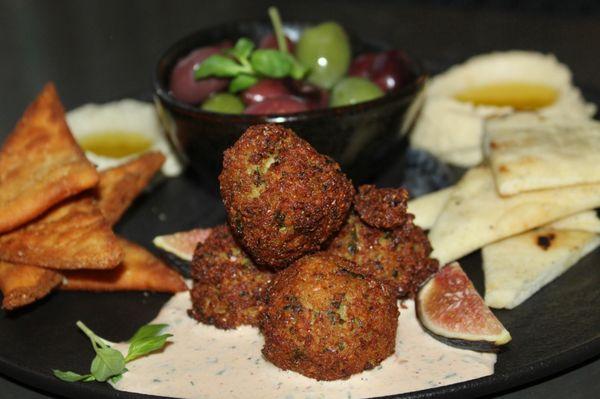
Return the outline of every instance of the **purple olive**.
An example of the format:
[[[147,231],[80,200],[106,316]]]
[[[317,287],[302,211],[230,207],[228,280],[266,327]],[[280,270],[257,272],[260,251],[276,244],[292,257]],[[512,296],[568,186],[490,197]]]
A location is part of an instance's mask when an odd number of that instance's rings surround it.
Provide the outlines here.
[[[191,104],[201,103],[212,94],[222,90],[228,86],[228,79],[214,78],[208,78],[200,80],[195,80],[194,75],[195,67],[210,56],[221,52],[223,46],[215,46],[213,47],[204,47],[194,50],[186,56],[178,61],[171,73],[170,80],[170,89],[172,96],[183,102]]]
[[[286,96],[291,94],[286,85],[279,79],[263,79],[253,86],[243,92],[242,99],[246,105],[250,105],[264,101],[271,98]]]
[[[352,63],[349,70],[349,76],[354,76],[367,78],[376,84],[383,90],[387,92],[403,86],[407,81],[409,77],[409,72],[407,66],[408,61],[406,55],[397,49],[378,53],[369,53],[363,54],[355,58]]]
[[[366,53],[358,56],[353,60],[349,68],[348,76],[352,76],[370,78],[371,76],[371,72],[377,53]]]
[[[259,115],[285,114],[308,111],[311,107],[305,101],[297,97],[288,95],[274,98],[270,98],[260,102],[252,104],[245,109],[244,113],[248,114]]]
[[[311,109],[318,109],[327,108],[329,103],[329,91],[319,87],[304,80],[300,80],[288,79],[286,82],[293,94],[305,100]]]
[[[269,33],[262,38],[260,42],[259,47],[265,49],[274,49],[278,50],[279,49],[276,37],[273,33]],[[293,54],[295,50],[295,44],[289,37],[285,36],[285,40],[287,45],[288,52]]]

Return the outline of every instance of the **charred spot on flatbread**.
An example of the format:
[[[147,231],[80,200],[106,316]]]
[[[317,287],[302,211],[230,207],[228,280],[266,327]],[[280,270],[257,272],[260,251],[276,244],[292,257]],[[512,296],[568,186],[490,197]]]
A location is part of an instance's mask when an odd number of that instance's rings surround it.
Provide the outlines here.
[[[554,233],[547,233],[549,234],[545,234],[539,235],[537,237],[536,242],[539,247],[544,250],[548,250],[552,244],[556,237]]]

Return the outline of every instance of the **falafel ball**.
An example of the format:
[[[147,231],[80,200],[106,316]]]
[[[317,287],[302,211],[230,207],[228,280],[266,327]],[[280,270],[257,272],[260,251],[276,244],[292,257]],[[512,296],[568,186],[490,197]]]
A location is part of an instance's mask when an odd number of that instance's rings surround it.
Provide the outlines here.
[[[206,324],[210,324],[222,329],[229,329],[244,325],[259,326],[259,316],[264,306],[264,298],[267,286],[274,274],[270,271],[257,268],[250,259],[237,244],[231,234],[227,225],[222,225],[214,228],[205,242],[198,245],[193,256],[191,273],[194,280],[191,296],[193,308],[188,313],[194,318]]]
[[[375,278],[394,287],[399,298],[413,296],[423,282],[439,268],[438,261],[429,257],[432,249],[428,239],[423,230],[412,222],[413,216],[409,214],[406,222],[400,227],[390,230],[383,230],[372,227],[363,222],[354,212],[338,235],[332,240],[327,251],[333,254],[344,258],[353,262],[352,271],[356,273]]]
[[[350,262],[339,257],[321,252],[298,259],[294,264],[276,275],[267,291],[267,303],[260,326],[265,342],[262,352],[266,359],[284,370],[291,370],[318,380],[328,380],[345,379],[352,375],[375,367],[394,352],[399,311],[393,290],[384,283],[348,271]]]
[[[408,191],[404,188],[377,188],[373,185],[363,185],[359,187],[357,195],[355,197],[354,209],[356,210],[362,221],[371,226],[382,229],[392,229],[403,226],[407,221],[407,205],[409,196]]]
[[[219,178],[222,197],[227,213],[228,221],[235,236],[257,264],[281,268],[285,267],[305,254],[319,250],[324,242],[341,228],[351,207],[354,189],[350,180],[342,173],[338,164],[330,158],[320,154],[309,144],[300,138],[291,130],[276,124],[250,126],[236,143],[224,153],[223,170]]]

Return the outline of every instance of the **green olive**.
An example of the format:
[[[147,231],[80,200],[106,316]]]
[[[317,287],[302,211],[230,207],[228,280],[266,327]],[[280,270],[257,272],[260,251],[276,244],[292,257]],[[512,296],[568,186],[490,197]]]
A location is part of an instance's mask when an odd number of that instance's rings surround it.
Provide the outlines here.
[[[239,114],[243,113],[245,107],[243,103],[239,97],[235,95],[228,93],[217,93],[212,95],[201,105],[201,109],[205,111],[220,113],[233,114]]]
[[[351,50],[349,40],[347,35],[343,28],[338,24],[334,22],[326,22],[311,28],[308,28],[304,30],[296,47],[296,55],[301,64],[309,69],[308,81],[322,88],[329,89],[334,86],[336,82],[346,74],[351,60]]]
[[[366,78],[356,77],[347,77],[337,83],[332,90],[330,100],[330,106],[333,107],[346,105],[350,105],[372,100],[380,97],[384,95],[383,91],[375,84]]]

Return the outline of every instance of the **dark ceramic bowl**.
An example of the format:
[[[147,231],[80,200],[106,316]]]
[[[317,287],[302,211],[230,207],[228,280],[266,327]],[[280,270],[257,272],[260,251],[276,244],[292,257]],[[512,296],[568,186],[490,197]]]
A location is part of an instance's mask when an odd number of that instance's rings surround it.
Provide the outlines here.
[[[371,178],[392,162],[403,156],[407,141],[399,132],[410,105],[424,85],[425,75],[417,63],[411,61],[412,79],[407,85],[378,99],[354,105],[281,115],[236,115],[207,112],[177,100],[169,94],[169,79],[170,73],[177,61],[194,49],[227,40],[234,42],[240,37],[245,36],[257,42],[266,34],[271,32],[271,24],[266,20],[229,23],[196,32],[178,41],[160,57],[155,73],[155,102],[170,139],[184,161],[188,162],[211,188],[216,187],[218,175],[221,169],[223,151],[234,143],[249,125],[271,122],[282,123],[313,145],[319,152],[329,155],[339,162],[344,170],[357,184]],[[363,52],[389,49],[360,40],[350,36],[354,56]],[[298,37],[303,28],[313,24],[301,23],[289,23],[284,25],[286,33],[293,39]]]

